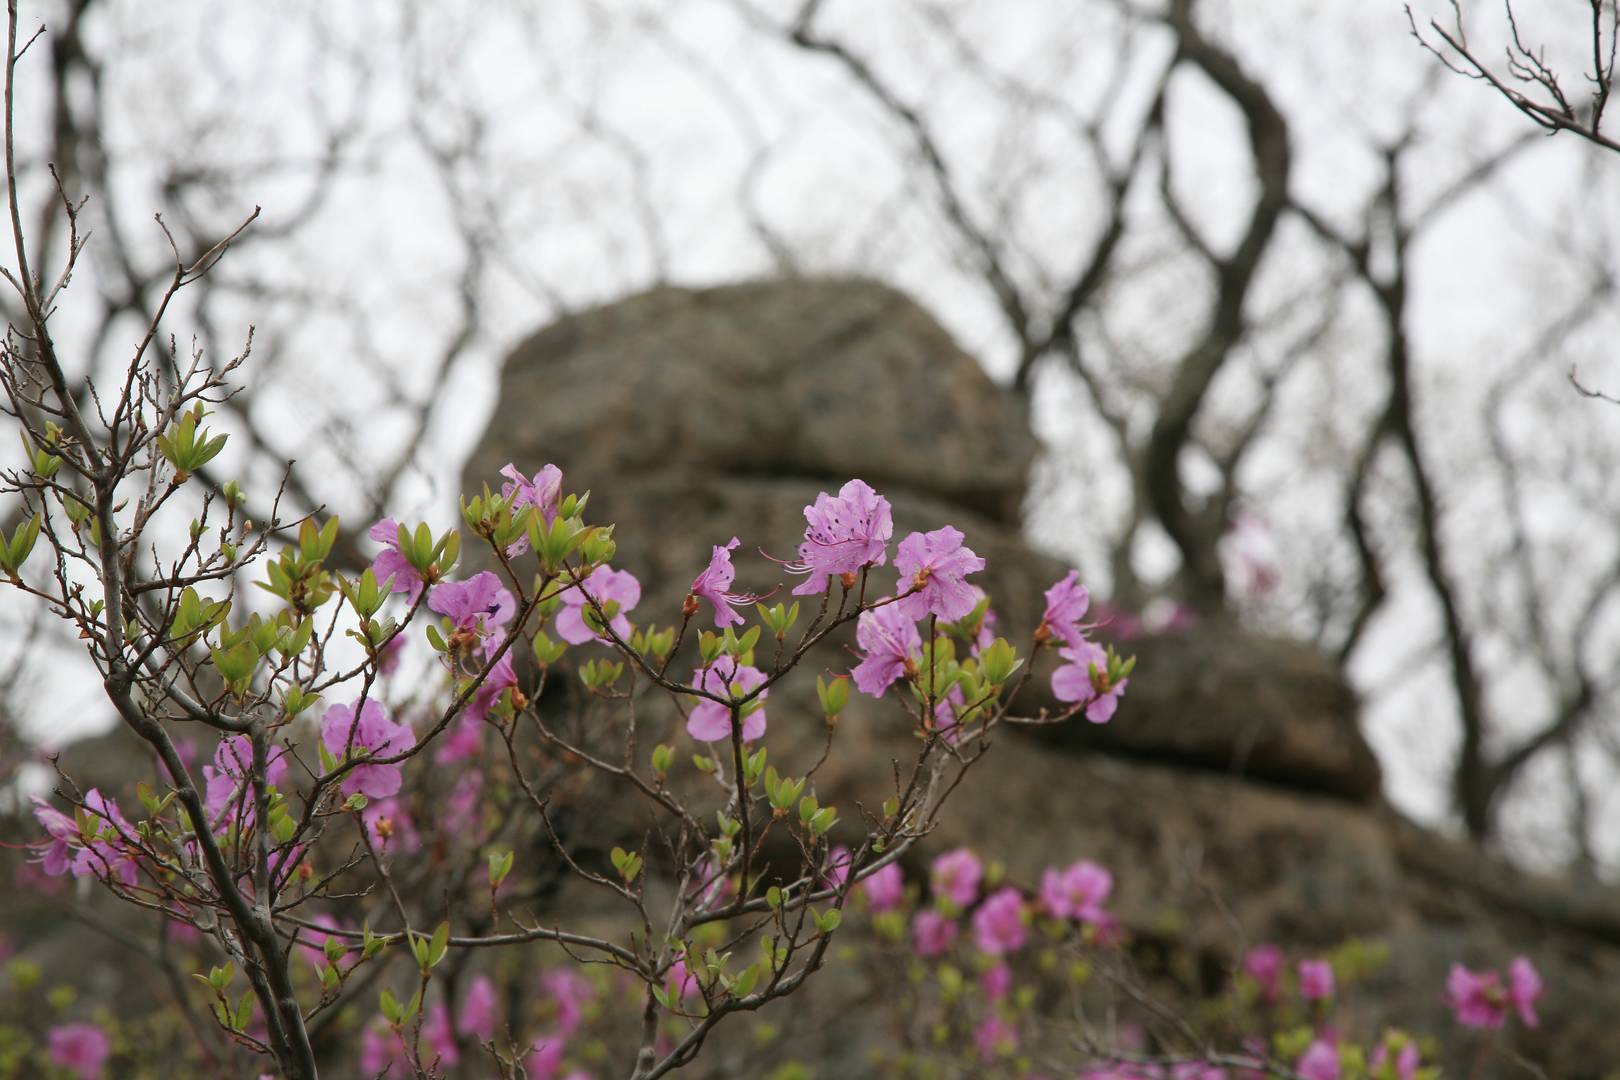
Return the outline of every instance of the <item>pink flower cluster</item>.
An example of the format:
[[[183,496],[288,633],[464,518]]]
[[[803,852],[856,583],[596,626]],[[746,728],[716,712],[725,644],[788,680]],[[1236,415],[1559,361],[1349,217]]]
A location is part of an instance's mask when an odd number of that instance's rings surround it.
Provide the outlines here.
[[[1457,1022],[1466,1027],[1481,1029],[1498,1029],[1504,1026],[1510,1010],[1516,1013],[1525,1027],[1534,1028],[1540,1025],[1534,1006],[1543,993],[1543,983],[1536,969],[1527,957],[1519,956],[1510,963],[1505,981],[1496,971],[1475,972],[1459,964],[1452,965],[1447,982],[1447,998]]]
[[[123,885],[133,887],[139,881],[138,849],[135,845],[136,831],[122,815],[115,800],[106,798],[95,788],[84,796],[83,808],[88,824],[83,834],[77,821],[52,807],[41,798],[34,797],[36,819],[46,832],[48,839],[37,861],[48,876],[56,877],[70,872],[75,877],[117,878]]]
[[[912,921],[913,947],[920,957],[943,955],[954,943],[960,931],[954,916],[974,906],[971,918],[975,948],[984,955],[1001,957],[1021,950],[1028,942],[1030,923],[1036,909],[1016,887],[1003,886],[980,900],[980,889],[985,873],[982,861],[968,848],[957,848],[937,856],[930,869],[930,886],[937,905],[917,912]],[[1113,888],[1113,877],[1105,868],[1084,859],[1065,868],[1050,868],[1043,873],[1039,907],[1054,918],[1080,921],[1107,928],[1113,927],[1113,919],[1102,908]],[[897,882],[894,899],[898,902],[899,890]]]
[[[47,1033],[48,1058],[52,1064],[73,1073],[81,1080],[100,1080],[106,1061],[111,1054],[111,1041],[106,1032],[98,1025],[86,1022],[77,1022],[52,1027]]]
[[[1047,604],[1037,635],[1045,634],[1062,642],[1058,654],[1067,662],[1053,673],[1051,685],[1057,699],[1082,707],[1089,722],[1100,724],[1112,719],[1129,679],[1111,680],[1108,673],[1108,655],[1106,650],[1084,636],[1087,627],[1080,622],[1089,606],[1089,592],[1078,581],[1078,572],[1071,572],[1046,591]]]

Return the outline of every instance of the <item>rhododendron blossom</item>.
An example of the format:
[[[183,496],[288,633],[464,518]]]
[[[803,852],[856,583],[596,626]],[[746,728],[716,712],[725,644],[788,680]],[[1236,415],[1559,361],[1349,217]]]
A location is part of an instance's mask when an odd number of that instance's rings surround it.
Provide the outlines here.
[[[1335,982],[1333,968],[1329,962],[1321,960],[1302,960],[1298,965],[1299,988],[1301,997],[1307,1001],[1317,1001],[1331,998],[1335,991]]]
[[[997,1001],[1006,996],[1012,986],[1012,970],[1006,963],[999,963],[981,972],[979,979],[980,990],[988,1001]]]
[[[139,880],[138,867],[131,844],[137,832],[122,815],[115,800],[104,797],[98,789],[91,789],[84,797],[83,807],[96,825],[96,836],[82,843],[75,856],[73,871],[74,877],[97,876],[117,877],[125,886],[134,886]]]
[[[1457,1022],[1467,1028],[1494,1029],[1503,1027],[1510,1008],[1516,1012],[1525,1026],[1535,1028],[1540,1021],[1533,1007],[1544,989],[1539,974],[1528,959],[1520,956],[1510,964],[1507,985],[1496,971],[1475,972],[1457,963],[1451,967],[1447,982],[1447,997]]]
[[[532,505],[546,527],[552,526],[560,508],[563,473],[555,465],[547,464],[531,479],[526,478],[514,463],[509,463],[500,470],[500,475],[507,478],[501,489],[502,497],[507,500],[509,509],[515,514],[524,507]],[[523,534],[505,550],[509,558],[517,558],[531,550],[528,535]]]
[[[421,1031],[422,1040],[427,1046],[429,1062],[436,1059],[441,1066],[453,1067],[459,1063],[460,1055],[451,1025],[448,1008],[440,1001],[427,1008]]]
[[[543,973],[540,980],[543,990],[555,1006],[559,1031],[565,1037],[572,1035],[583,1020],[585,1009],[595,997],[595,990],[590,981],[572,968],[556,968]]]
[[[322,740],[327,751],[341,762],[352,749],[354,757],[366,752],[375,757],[386,757],[404,753],[417,743],[414,734],[408,726],[392,721],[383,706],[373,699],[367,699],[356,722],[354,704],[339,704],[328,707],[322,722]],[[341,790],[346,794],[360,793],[370,798],[385,798],[398,792],[403,781],[399,764],[360,764],[351,769],[343,779]]]
[[[1056,918],[1098,922],[1105,918],[1101,907],[1107,900],[1113,888],[1113,876],[1108,870],[1089,860],[1081,860],[1062,870],[1048,869],[1043,873],[1041,896],[1048,912]]]
[[[1246,953],[1242,962],[1242,971],[1256,982],[1262,1000],[1272,1004],[1278,999],[1281,989],[1281,978],[1285,960],[1284,952],[1278,945],[1266,943],[1253,947]]]
[[[1020,891],[1011,887],[1005,887],[990,895],[974,913],[973,922],[976,946],[980,951],[990,955],[1001,955],[1022,949],[1027,940],[1028,930],[1024,918],[1024,901]]]
[[[898,603],[891,603],[864,612],[859,616],[856,629],[857,643],[864,653],[863,660],[850,672],[858,690],[873,697],[881,697],[892,684],[915,669],[915,660],[921,648],[921,638],[914,619],[902,612]]]
[[[1083,639],[1074,644],[1060,649],[1060,656],[1069,662],[1055,670],[1051,681],[1054,695],[1062,701],[1083,706],[1086,717],[1090,722],[1098,724],[1109,722],[1115,712],[1120,699],[1129,681],[1128,677],[1110,682],[1107,671],[1107,653],[1102,647]]]
[[[75,1073],[80,1080],[98,1080],[103,1074],[103,1067],[111,1052],[111,1040],[101,1027],[93,1023],[77,1022],[51,1027],[46,1036],[49,1058],[52,1064]]]
[[[80,845],[80,834],[78,826],[74,819],[51,806],[39,796],[32,796],[35,817],[48,836],[49,842],[35,860],[41,864],[46,874],[54,877],[64,875],[73,866],[75,849]]]
[[[933,909],[924,909],[915,915],[912,925],[912,935],[914,948],[917,955],[925,958],[940,955],[949,949],[958,936],[958,926],[954,920]]]
[[[1339,1080],[1341,1073],[1341,1062],[1338,1048],[1332,1043],[1323,1039],[1317,1039],[1311,1043],[1295,1065],[1295,1070],[1303,1080]]]
[[[1387,1067],[1393,1070],[1395,1080],[1414,1080],[1421,1063],[1421,1056],[1417,1043],[1407,1038],[1394,1039],[1386,1037],[1376,1049],[1370,1061],[1375,1074]]]
[[[855,573],[868,566],[882,566],[886,560],[887,544],[894,530],[889,502],[863,481],[855,479],[844,484],[836,498],[822,492],[804,512],[807,523],[804,539],[799,548],[800,564],[790,569],[807,574],[806,580],[791,591],[796,595],[817,595],[827,589],[829,577]]]
[[[557,1034],[548,1034],[540,1039],[523,1061],[524,1071],[529,1080],[553,1080],[560,1071],[565,1048],[564,1038]]]
[[[1037,632],[1038,639],[1044,630],[1067,646],[1077,646],[1083,639],[1083,629],[1080,622],[1089,607],[1089,591],[1079,583],[1078,571],[1072,570],[1063,578],[1045,591],[1046,606]]]
[[[734,609],[734,605],[753,603],[762,597],[750,594],[734,593],[730,591],[735,578],[735,570],[731,561],[731,552],[737,548],[740,542],[735,536],[725,545],[714,545],[710,563],[693,581],[689,591],[688,609],[694,612],[693,599],[708,601],[712,605],[715,615],[715,626],[720,628],[744,624],[745,618]]]
[[[216,828],[240,822],[249,826],[254,820],[253,798],[249,794],[252,769],[252,742],[246,735],[235,735],[220,741],[210,765],[203,765],[202,770],[206,785],[205,806],[210,820]],[[278,788],[288,769],[286,751],[279,747],[270,747],[267,753],[265,777],[268,786]]]
[[[897,907],[904,898],[904,877],[898,863],[888,863],[859,882],[858,889],[864,893],[871,911],[875,913],[881,913]]]
[[[372,525],[368,532],[369,538],[384,545],[384,549],[372,560],[371,569],[380,587],[386,582],[391,593],[406,593],[409,601],[414,604],[418,598],[425,584],[421,575],[409,562],[401,552],[399,540],[399,523],[391,518],[385,518]]]
[[[952,526],[945,526],[927,533],[913,532],[901,541],[897,547],[895,563],[899,578],[896,594],[903,597],[895,604],[914,620],[919,620],[931,614],[949,623],[970,615],[977,603],[974,587],[965,582],[966,575],[982,570],[986,562],[963,544],[964,535]]]
[[[429,594],[428,606],[434,611],[449,618],[457,632],[474,635],[480,639],[487,639],[510,621],[516,611],[516,601],[494,572],[483,571],[464,581],[439,583]]]
[[[604,565],[597,568],[575,586],[561,592],[563,608],[557,615],[556,624],[558,635],[571,644],[584,644],[595,640],[608,641],[607,635],[594,632],[586,623],[584,613],[593,598],[605,611],[610,603],[618,606],[608,624],[621,640],[628,640],[633,632],[625,613],[635,608],[641,599],[641,584],[634,575]]]
[[[733,698],[745,696],[763,684],[768,679],[763,671],[748,665],[731,666],[723,661],[694,672],[692,685],[710,693]],[[732,732],[730,706],[703,698],[693,706],[685,726],[690,736],[700,741],[713,742],[729,740]],[[746,743],[756,740],[764,735],[767,725],[765,709],[760,707],[742,717],[742,738]],[[769,690],[763,690],[755,701],[762,702],[769,696]]]
[[[935,895],[943,897],[959,908],[966,908],[976,899],[983,874],[983,865],[977,856],[968,848],[958,848],[938,856],[930,867],[930,884]]]

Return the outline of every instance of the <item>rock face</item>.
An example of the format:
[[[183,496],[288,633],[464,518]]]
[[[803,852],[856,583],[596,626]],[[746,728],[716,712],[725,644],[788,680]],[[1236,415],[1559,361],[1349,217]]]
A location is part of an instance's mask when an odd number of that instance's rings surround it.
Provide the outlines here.
[[[859,475],[880,490],[899,490],[942,499],[1000,524],[1016,526],[1035,444],[1020,410],[928,314],[902,294],[868,280],[758,282],[705,290],[664,288],[565,318],[522,343],[509,358],[490,438],[473,456],[468,476],[491,477],[506,461],[567,462],[570,481],[578,488],[621,486],[626,479],[803,478],[813,487]],[[533,422],[542,401],[544,423]]]
[[[1234,918],[1246,939],[1324,948],[1356,935],[1390,941],[1393,960],[1362,1005],[1379,1019],[1454,1035],[1440,997],[1452,961],[1495,967],[1526,951],[1548,977],[1543,1029],[1521,1044],[1552,1076],[1595,1077],[1620,1057],[1620,1035],[1602,1018],[1620,1014],[1620,898],[1577,894],[1558,882],[1532,880],[1402,821],[1381,801],[1379,765],[1357,728],[1357,703],[1337,669],[1306,647],[1209,624],[1178,635],[1133,639],[1138,675],[1115,722],[1004,736],[974,782],[963,786],[913,869],[955,843],[996,852],[1014,880],[1032,883],[1044,865],[1085,855],[1116,869],[1118,912],[1137,931],[1174,923],[1180,943],[1223,970],[1234,964]],[[1013,638],[1027,634],[1039,617],[1040,591],[1065,569],[1024,545],[1017,522],[1035,446],[1022,413],[928,315],[901,294],[867,280],[788,280],[697,291],[665,288],[567,318],[527,340],[510,356],[492,429],[467,468],[466,489],[491,481],[508,460],[531,472],[550,461],[564,468],[569,490],[593,489],[592,519],[618,522],[618,563],[647,583],[643,604],[667,621],[714,544],[737,534],[779,557],[790,555],[803,529],[802,508],[816,493],[858,475],[894,502],[897,534],[955,522],[990,565],[985,581]],[[911,745],[911,735],[853,701],[816,789],[833,804],[873,788]],[[809,693],[784,687],[772,700],[772,760],[821,752],[820,726],[785,722]],[[739,587],[766,587],[782,577],[775,567],[739,553]],[[886,591],[894,580],[886,567],[873,580]]]

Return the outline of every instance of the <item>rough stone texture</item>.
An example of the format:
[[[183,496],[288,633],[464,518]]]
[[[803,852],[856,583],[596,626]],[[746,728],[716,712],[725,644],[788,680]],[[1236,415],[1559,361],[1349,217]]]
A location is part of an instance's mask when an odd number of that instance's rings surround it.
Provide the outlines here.
[[[1206,625],[1184,632],[1136,637],[1119,647],[1137,657],[1137,671],[1116,722],[1106,725],[1075,724],[1043,729],[1048,738],[1064,746],[1097,748],[1160,759],[1173,758],[1189,765],[1361,800],[1377,799],[1381,789],[1380,765],[1357,727],[1358,702],[1343,675],[1327,657],[1300,643],[1250,634],[1232,626]]]
[[[469,478],[491,478],[505,462],[564,462],[573,487],[601,489],[638,476],[735,476],[808,477],[820,483],[860,476],[881,490],[898,488],[939,497],[1016,526],[1035,444],[1020,410],[926,312],[901,293],[867,280],[828,280],[753,283],[703,290],[663,288],[565,318],[525,341],[510,356],[491,430],[498,434],[478,449],[468,467]]]

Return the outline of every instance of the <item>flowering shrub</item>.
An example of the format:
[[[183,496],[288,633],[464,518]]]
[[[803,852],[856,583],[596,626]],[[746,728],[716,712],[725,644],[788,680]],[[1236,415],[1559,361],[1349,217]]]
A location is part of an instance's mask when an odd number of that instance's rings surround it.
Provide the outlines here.
[[[650,611],[634,567],[615,566],[614,526],[587,518],[588,492],[568,492],[559,466],[509,463],[500,486],[462,499],[460,528],[383,518],[367,528],[375,558],[359,573],[336,567],[337,518],[250,521],[244,488],[213,476],[229,437],[206,426],[244,357],[160,365],[150,355],[154,321],[121,379],[76,392],[49,328],[80,247],[76,231],[59,275],[32,274],[20,235],[10,283],[27,315],[0,347],[0,386],[24,433],[25,463],[0,475],[22,522],[0,538],[0,579],[78,635],[121,722],[153,751],[154,780],[106,792],[61,775],[54,799],[36,798],[32,869],[45,891],[77,878],[164,926],[164,948],[195,966],[154,1024],[82,1011],[26,960],[9,963],[0,1075],[100,1077],[182,1062],[198,1074],[316,1078],[323,1062],[341,1076],[661,1077],[695,1061],[721,1026],[795,993],[844,957],[835,940],[885,961],[885,988],[904,998],[901,1036],[879,1055],[898,1075],[941,1053],[978,1075],[1038,1076],[1032,1048],[1083,1077],[1430,1076],[1422,1042],[1392,1031],[1356,1044],[1331,1014],[1359,970],[1354,954],[1299,959],[1294,987],[1281,951],[1249,954],[1233,1050],[1180,1029],[1151,1043],[1121,1027],[1105,1045],[1052,1039],[1044,1004],[1113,970],[1130,937],[1108,910],[1114,874],[1084,858],[1022,883],[965,848],[933,860],[926,904],[901,869],[1004,725],[1112,720],[1135,665],[1089,637],[1089,593],[1073,572],[1047,589],[1044,615],[1024,653],[998,634],[991,599],[973,579],[986,565],[950,523],[895,539],[890,503],[860,478],[808,504],[796,560],[770,560],[799,581],[787,602],[736,585],[770,572],[733,538],[714,545],[677,611]],[[798,760],[772,737],[788,725],[816,724],[830,747],[854,686],[916,738],[912,755],[893,762],[892,781],[842,806],[822,804],[815,783],[829,754]],[[1535,1023],[1540,980],[1522,958],[1502,977],[1455,968],[1447,989],[1460,1024]],[[1054,707],[1021,716],[1014,707],[1044,661]],[[176,271],[165,301],[215,265],[230,240]],[[817,716],[782,692],[816,662]],[[850,670],[831,646],[851,630],[859,650]],[[845,913],[863,915],[851,942]]]
[[[61,417],[30,432],[28,468],[3,476],[30,516],[5,545],[5,580],[75,626],[124,722],[155,750],[160,772],[130,794],[77,789],[64,775],[56,801],[36,800],[36,863],[46,878],[84,877],[191,936],[212,1036],[209,1059],[256,1054],[273,1075],[315,1077],[322,1035],[350,1030],[364,1074],[440,1076],[474,1055],[503,1075],[553,1076],[571,1057],[588,996],[573,971],[559,967],[546,986],[558,1009],[551,1025],[500,1003],[490,958],[554,944],[572,961],[618,969],[612,1001],[634,996],[638,1029],[614,1037],[634,1052],[601,1063],[650,1079],[691,1063],[719,1023],[796,991],[824,965],[853,893],[880,914],[901,904],[900,864],[1005,723],[1108,719],[1131,664],[1085,638],[1086,595],[1073,574],[1055,587],[1035,644],[1066,652],[1053,683],[1066,707],[1021,719],[1010,706],[1035,669],[994,628],[990,599],[971,580],[985,565],[950,525],[894,540],[888,500],[859,479],[807,506],[792,606],[738,588],[740,539],[717,544],[667,625],[654,622],[633,569],[614,566],[614,527],[587,520],[588,494],[566,492],[560,468],[502,469],[506,484],[462,501],[461,524],[489,568],[463,573],[463,532],[385,517],[366,531],[377,553],[359,575],[332,568],[338,520],[250,523],[236,485],[202,494],[176,542],[162,528],[228,439],[207,427],[208,403],[227,393],[224,374],[197,363],[171,386],[138,361],[106,420],[21,377],[33,360],[11,351],[0,373],[17,414]],[[793,761],[771,747],[772,696],[839,628],[852,625],[861,651],[852,673],[816,676],[820,718],[775,711],[775,724],[821,724],[830,744],[853,683],[916,733],[917,753],[857,807],[822,805],[814,787],[821,760]],[[1028,939],[1026,898],[1006,887],[978,905],[972,936],[986,953],[1015,953]],[[55,1028],[43,1051],[61,1067],[99,1074],[110,1050],[102,1029],[71,1023]],[[1094,866],[1063,871],[1050,886],[1071,911],[1092,916],[1107,891]],[[950,885],[960,909],[976,899],[981,866],[960,852]],[[595,896],[572,925],[547,903],[566,882]],[[414,649],[431,662],[428,678],[402,678],[400,660]],[[1016,1032],[987,1027],[984,1045],[1004,1046]],[[658,701],[685,737],[647,745],[670,727]],[[602,927],[602,904],[618,907],[617,924]]]
[[[952,1051],[981,1075],[1037,1076],[1031,1047],[1051,1055],[1047,1004],[1113,966],[1130,937],[1109,911],[1112,871],[1084,858],[1020,883],[966,848],[933,859],[926,905],[915,902],[900,866],[1004,724],[1111,721],[1135,664],[1089,638],[1089,594],[1073,572],[1047,590],[1045,612],[1024,656],[997,634],[990,598],[971,580],[985,565],[949,524],[896,542],[888,500],[858,479],[806,506],[792,604],[737,589],[739,537],[714,546],[667,625],[646,609],[634,569],[614,566],[614,527],[587,520],[588,493],[569,493],[555,464],[462,501],[460,522],[490,568],[462,574],[463,532],[385,518],[367,529],[376,557],[356,576],[329,567],[339,522],[250,523],[234,484],[204,495],[177,535],[158,527],[227,438],[204,426],[224,376],[197,364],[168,392],[138,363],[101,429],[70,402],[21,379],[26,360],[11,351],[0,371],[16,412],[61,417],[30,430],[28,467],[3,474],[29,516],[2,545],[5,582],[68,621],[85,642],[118,715],[154,750],[160,771],[130,795],[60,784],[57,801],[35,798],[34,862],[44,879],[90,879],[185,937],[210,1035],[195,1035],[200,1067],[246,1057],[265,1075],[313,1078],[333,1036],[350,1035],[343,1068],[369,1075],[443,1077],[468,1064],[506,1077],[661,1076],[692,1062],[721,1023],[796,992],[830,962],[849,910],[865,912],[867,948],[912,956],[907,1026],[926,1025],[925,1055]],[[1068,1043],[1070,1065],[1087,1078],[1291,1075],[1319,1080],[1433,1077],[1424,1042],[1393,1030],[1356,1043],[1333,1012],[1363,966],[1356,952],[1289,960],[1273,945],[1242,958],[1231,1051],[1185,1038],[1147,1042],[1123,1028],[1108,1045]],[[916,734],[916,755],[855,807],[822,805],[814,787],[821,765],[772,750],[772,725],[819,723],[830,746],[853,685]],[[1533,1027],[1541,980],[1523,957],[1504,976],[1454,967],[1446,991],[1460,1025],[1494,1030],[1513,1016]],[[9,1046],[14,1067],[102,1077],[120,1045],[110,1024],[67,1018]],[[845,626],[859,646],[850,670],[815,677],[820,718],[781,704],[780,689]],[[1053,710],[1020,717],[1012,707],[1046,652]],[[501,952],[552,955],[539,986],[501,973]],[[401,656],[416,651],[430,675],[402,678]]]

